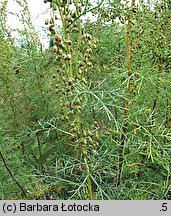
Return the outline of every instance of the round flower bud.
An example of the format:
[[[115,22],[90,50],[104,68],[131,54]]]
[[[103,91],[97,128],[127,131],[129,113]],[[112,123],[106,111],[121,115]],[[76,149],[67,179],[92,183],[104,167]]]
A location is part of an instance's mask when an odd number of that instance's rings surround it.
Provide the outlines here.
[[[89,41],[90,40],[92,39],[92,36],[89,34],[87,34],[86,37]]]
[[[90,63],[89,61],[87,64],[88,67],[91,67],[92,65],[91,61]]]
[[[71,54],[68,54],[64,56],[64,60],[71,60]]]
[[[63,39],[59,36],[57,35],[56,34],[55,39],[57,42],[61,42],[62,40]]]
[[[95,45],[94,43],[93,48],[96,49],[96,44]]]
[[[48,19],[46,20],[45,21],[45,25],[48,25],[49,23]]]
[[[67,45],[71,46],[72,42],[71,40],[67,40],[66,43]]]

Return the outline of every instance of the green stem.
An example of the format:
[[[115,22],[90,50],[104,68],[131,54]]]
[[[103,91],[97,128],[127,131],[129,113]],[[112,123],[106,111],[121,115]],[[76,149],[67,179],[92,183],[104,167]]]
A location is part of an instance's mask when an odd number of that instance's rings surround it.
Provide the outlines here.
[[[119,186],[121,182],[121,177],[123,164],[124,156],[124,148],[126,136],[128,128],[129,107],[129,96],[131,92],[131,66],[132,62],[131,55],[131,40],[130,35],[132,22],[133,16],[132,9],[134,8],[135,4],[135,0],[132,0],[131,5],[131,11],[128,18],[128,23],[126,26],[126,55],[127,65],[128,81],[126,91],[126,96],[127,96],[124,102],[124,117],[123,128],[119,150],[119,160],[118,177],[117,186]]]
[[[79,67],[79,60],[78,62],[79,58],[80,49],[81,41],[82,30],[81,23],[81,18],[80,20],[79,13],[79,8],[78,4],[79,2],[80,1],[76,0],[76,13],[77,17],[79,17],[77,20],[78,24],[78,31],[79,29],[78,36],[77,45],[76,54],[76,58],[75,60],[76,62],[75,75],[77,75]],[[87,158],[85,154],[83,153],[82,152],[84,159],[85,167],[85,171],[87,175],[88,194],[88,199],[91,200],[93,199],[92,185],[91,180],[89,169],[88,163],[87,162]],[[78,130],[80,131],[81,137],[82,135],[82,131],[80,119],[79,113],[77,113],[77,124]]]
[[[79,30],[78,34],[77,47],[76,52],[76,56],[75,60],[76,62],[75,75],[77,75],[78,71],[78,65],[79,67],[78,62],[80,49],[81,41],[82,29],[81,24],[81,20],[82,19],[78,18],[78,31]],[[78,2],[80,1],[76,0],[76,13],[77,17],[79,17],[79,9]]]
[[[82,152],[84,159],[84,165],[85,163],[84,168],[87,175],[87,179],[88,191],[88,199],[91,200],[93,199],[93,195],[92,188],[91,178],[89,170],[89,167],[87,162],[87,158],[85,154],[83,153]]]
[[[86,150],[86,146],[81,148],[81,152],[83,159],[84,163],[84,167],[87,177],[88,193],[88,199],[92,200],[93,198],[92,186],[90,174],[89,169],[87,158],[86,153],[85,155]],[[80,132],[80,136],[82,139],[82,130],[80,118],[79,113],[76,113],[77,124],[78,130]]]
[[[93,198],[92,188],[91,179],[89,171],[89,167],[87,161],[87,157],[84,152],[85,152],[85,149],[82,148],[82,152],[83,160],[85,165],[84,166],[87,177],[88,193],[88,199],[92,200]],[[78,29],[79,29],[77,45],[75,61],[76,63],[75,71],[75,75],[77,75],[79,65],[78,64],[81,41],[81,37],[82,31],[81,22],[80,18],[78,18]],[[70,37],[69,33],[66,32],[67,24],[64,17],[63,11],[62,11],[60,6],[61,4],[60,0],[57,0],[57,4],[60,15],[62,21],[63,31],[65,36],[65,40],[69,40],[70,38]],[[80,133],[80,139],[82,136],[82,130],[80,116],[78,112],[77,112],[75,116],[77,123],[78,130]],[[69,81],[72,80],[73,73],[72,72],[72,61],[71,59],[68,63],[68,77]],[[76,13],[78,17],[79,17],[79,9],[78,5],[79,1],[77,0],[76,1]],[[66,45],[67,53],[67,54],[71,54],[71,49],[69,45]]]
[[[70,37],[69,33],[66,33],[67,24],[64,17],[63,11],[61,9],[61,2],[60,4],[59,0],[57,2],[58,9],[61,19],[62,23],[63,31],[65,38],[65,40],[69,40],[70,38]],[[71,81],[72,79],[73,74],[72,71],[72,59],[68,61],[68,80]],[[67,54],[70,54],[72,57],[71,53],[71,50],[70,46],[66,44]]]

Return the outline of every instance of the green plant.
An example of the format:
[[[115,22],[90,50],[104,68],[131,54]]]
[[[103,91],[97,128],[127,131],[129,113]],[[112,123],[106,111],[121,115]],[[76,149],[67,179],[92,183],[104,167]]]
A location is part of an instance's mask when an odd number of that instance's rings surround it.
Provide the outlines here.
[[[51,3],[50,18],[45,20],[45,25],[50,41],[49,49],[43,49],[39,39],[32,23],[27,1],[16,1],[22,9],[18,17],[20,22],[24,23],[23,30],[18,31],[19,38],[16,42],[12,37],[13,31],[7,24],[7,0],[1,3],[0,40],[0,103],[0,149],[1,155],[0,168],[0,193],[1,199],[170,199],[170,166],[171,162],[170,139],[170,67],[169,63],[170,57],[170,10],[169,1],[155,2],[151,8],[150,2],[136,4],[133,0],[132,7],[119,1],[103,1],[99,2],[79,1],[72,1],[62,2],[58,0],[46,1]],[[95,17],[93,21],[85,17],[87,12]]]

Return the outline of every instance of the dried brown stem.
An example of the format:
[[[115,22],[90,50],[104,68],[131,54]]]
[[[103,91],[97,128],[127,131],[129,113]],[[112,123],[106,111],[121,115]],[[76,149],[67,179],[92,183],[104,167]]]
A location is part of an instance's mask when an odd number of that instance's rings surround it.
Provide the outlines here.
[[[6,169],[12,178],[14,180],[18,187],[21,191],[24,196],[27,197],[27,196],[24,190],[20,184],[19,183],[14,176],[12,172],[8,166],[6,161],[1,151],[0,152],[0,156]]]

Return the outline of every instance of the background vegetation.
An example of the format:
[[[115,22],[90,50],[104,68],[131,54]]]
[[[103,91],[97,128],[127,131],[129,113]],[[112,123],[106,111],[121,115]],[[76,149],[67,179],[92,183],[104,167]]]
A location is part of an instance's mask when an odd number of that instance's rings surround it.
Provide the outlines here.
[[[170,0],[150,1],[141,1],[137,4],[134,0],[130,4],[117,0],[93,2],[87,0],[63,1],[58,0],[44,1],[48,5],[51,1],[51,12],[49,16],[49,20],[45,20],[45,27],[50,38],[50,44],[49,49],[43,49],[41,41],[38,37],[33,25],[26,0],[17,1],[21,8],[20,20],[24,25],[23,31],[18,31],[19,39],[18,43],[12,36],[12,29],[7,25],[8,1],[2,0],[0,7],[1,16],[0,25],[0,165],[0,199],[7,199],[165,199],[171,199],[171,153],[170,124],[171,120],[170,97],[170,55],[171,39]],[[86,13],[91,13],[95,21],[86,19]]]

